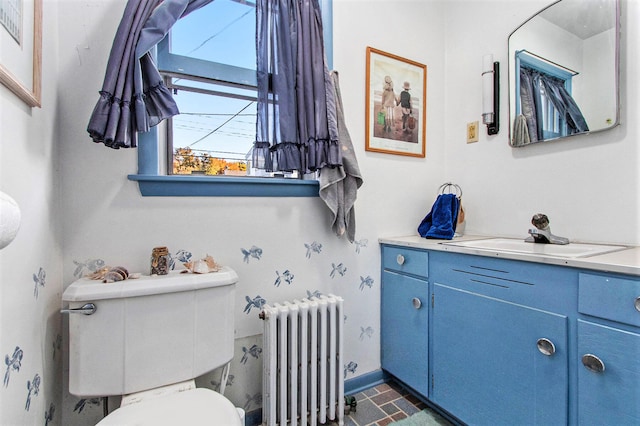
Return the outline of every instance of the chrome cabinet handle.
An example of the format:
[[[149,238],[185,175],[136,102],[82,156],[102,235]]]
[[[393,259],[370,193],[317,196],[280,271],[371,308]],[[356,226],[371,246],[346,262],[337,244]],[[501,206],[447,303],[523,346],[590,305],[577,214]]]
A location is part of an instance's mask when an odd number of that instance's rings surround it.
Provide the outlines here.
[[[402,254],[398,254],[396,260],[398,264],[399,265],[403,265],[405,262],[405,258]]]
[[[635,308],[639,313],[640,311],[640,296],[638,296],[635,300],[634,304]]]
[[[415,309],[420,309],[422,304],[422,303],[420,299],[416,297],[415,296],[412,300],[412,304]]]
[[[582,358],[582,362],[585,367],[590,371],[597,373],[601,373],[605,371],[605,366],[602,360],[598,357],[592,354],[585,354]]]
[[[79,308],[67,309],[63,309],[59,312],[65,314],[73,314],[77,313],[78,314],[91,315],[95,313],[97,309],[96,305],[92,303],[88,303]]]
[[[552,341],[546,338],[541,338],[537,340],[537,346],[539,351],[543,354],[547,356],[549,356],[553,355],[556,351],[556,350],[555,346]]]

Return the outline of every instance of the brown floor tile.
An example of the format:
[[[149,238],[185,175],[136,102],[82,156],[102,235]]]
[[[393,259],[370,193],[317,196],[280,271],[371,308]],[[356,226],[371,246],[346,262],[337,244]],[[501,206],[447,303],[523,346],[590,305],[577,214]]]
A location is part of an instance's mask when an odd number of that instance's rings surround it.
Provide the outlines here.
[[[428,408],[424,403],[410,393],[401,385],[394,382],[389,382],[368,389],[361,392],[356,395],[357,405],[357,411],[351,413],[345,417],[345,426],[386,426],[395,421],[404,419],[417,412]],[[446,420],[442,419],[442,425],[451,425]]]
[[[405,413],[403,412],[399,412],[395,414],[390,417],[395,421],[401,420],[408,417],[409,416]]]
[[[381,384],[376,386],[374,389],[381,393],[387,391],[391,389],[391,386],[387,383],[383,383]]]
[[[390,389],[377,395],[371,397],[370,399],[375,403],[378,405],[382,405],[386,403],[397,399],[401,397],[401,395],[396,391],[392,389]]]
[[[389,382],[388,384],[391,388],[395,390],[402,395],[408,395],[410,394],[408,390],[403,386],[400,384],[396,382]]]

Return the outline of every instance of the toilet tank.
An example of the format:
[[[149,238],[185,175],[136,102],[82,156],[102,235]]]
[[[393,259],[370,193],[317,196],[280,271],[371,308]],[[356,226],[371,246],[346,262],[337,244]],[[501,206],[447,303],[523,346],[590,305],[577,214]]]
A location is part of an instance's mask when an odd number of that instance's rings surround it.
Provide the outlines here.
[[[230,268],[224,267],[221,271],[207,274],[183,274],[175,271],[163,276],[149,276],[112,283],[86,279],[81,279],[71,284],[63,293],[63,301],[73,310],[89,303],[96,305],[95,313],[88,315],[73,313],[69,315],[69,390],[71,394],[82,397],[123,395],[195,378],[229,362],[233,358],[234,335],[234,294],[238,275]]]

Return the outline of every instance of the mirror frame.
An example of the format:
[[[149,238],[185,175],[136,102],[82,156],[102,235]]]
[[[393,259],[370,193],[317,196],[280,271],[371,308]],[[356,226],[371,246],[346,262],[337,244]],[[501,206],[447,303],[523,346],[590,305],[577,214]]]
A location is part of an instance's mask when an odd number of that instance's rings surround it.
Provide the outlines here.
[[[610,130],[616,127],[620,124],[620,50],[621,28],[621,11],[620,0],[614,0],[615,6],[615,33],[614,49],[615,109],[615,122],[608,126],[603,128],[552,138],[545,139],[523,145],[513,145],[513,128],[515,117],[515,89],[515,57],[512,59],[512,52],[515,56],[515,51],[511,52],[510,43],[511,37],[520,29],[540,14],[563,0],[556,0],[538,11],[523,22],[510,33],[507,40],[508,90],[509,113],[508,122],[509,127],[508,131],[509,145],[513,148],[521,148],[532,145],[536,145],[540,143],[565,140],[572,137],[598,133]]]

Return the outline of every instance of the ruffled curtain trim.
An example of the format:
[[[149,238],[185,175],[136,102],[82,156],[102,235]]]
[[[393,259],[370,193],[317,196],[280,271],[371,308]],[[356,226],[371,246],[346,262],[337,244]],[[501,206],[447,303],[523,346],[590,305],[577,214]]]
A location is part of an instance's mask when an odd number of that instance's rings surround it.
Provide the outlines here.
[[[255,142],[252,156],[254,168],[263,169],[269,172],[288,172],[299,171],[303,173],[308,173],[316,171],[326,167],[337,167],[342,165],[342,158],[338,140],[317,140],[311,139],[306,145],[290,142],[284,142],[271,146],[269,142]]]
[[[143,94],[135,95],[133,103],[119,99],[112,94],[104,91],[99,91],[100,97],[95,107],[87,129],[90,136],[95,143],[102,143],[106,146],[114,149],[125,148],[132,148],[137,146],[137,132],[145,132],[165,119],[177,115],[179,111],[170,91],[163,83],[159,82],[158,84],[150,88]],[[136,120],[131,119],[132,114],[135,114]]]
[[[273,169],[272,171],[277,171],[292,172],[296,170],[303,171],[303,160],[304,152],[303,148],[300,144],[288,142],[283,142],[272,147],[270,153],[272,161]]]
[[[163,82],[159,82],[156,86],[150,88],[144,92],[143,98],[143,102],[146,121],[146,126],[144,127],[140,124],[138,124],[138,132],[145,132],[149,130],[149,128],[157,125],[163,120],[179,114],[179,110],[172,95],[170,90],[165,86]]]
[[[313,139],[308,142],[308,156],[310,164],[307,168],[307,172],[319,170],[325,167],[336,167],[342,165],[342,157],[338,140],[313,140]]]
[[[273,163],[271,158],[270,149],[270,144],[267,142],[254,142],[254,145],[252,153],[252,168],[263,169],[269,171],[273,171]]]

